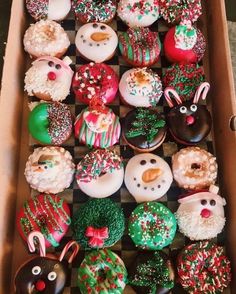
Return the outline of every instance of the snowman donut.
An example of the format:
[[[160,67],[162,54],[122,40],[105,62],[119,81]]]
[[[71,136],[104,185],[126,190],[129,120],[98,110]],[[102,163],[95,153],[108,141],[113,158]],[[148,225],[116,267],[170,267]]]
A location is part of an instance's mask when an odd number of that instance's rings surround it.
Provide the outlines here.
[[[96,23],[89,23],[84,25],[78,30],[75,41],[75,44],[81,56],[96,63],[100,63],[110,59],[113,56],[118,43],[118,38],[114,30],[109,26],[103,23],[94,22]]]
[[[137,202],[145,202],[155,200],[162,197],[169,189],[173,180],[172,172],[168,164],[160,157],[154,154],[150,153],[136,155],[129,160],[126,167],[124,180],[127,188],[131,195],[135,198]]]

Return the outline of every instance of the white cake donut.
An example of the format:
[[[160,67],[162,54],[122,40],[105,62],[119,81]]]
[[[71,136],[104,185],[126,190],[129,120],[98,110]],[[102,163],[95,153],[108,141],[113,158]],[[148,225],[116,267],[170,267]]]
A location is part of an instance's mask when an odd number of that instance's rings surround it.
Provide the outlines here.
[[[143,0],[139,1],[135,0],[121,0],[118,5],[117,13],[121,20],[125,22],[129,27],[145,27],[149,26],[155,22],[159,17],[159,5],[157,0]]]
[[[146,107],[155,106],[159,101],[162,94],[162,85],[161,81],[159,77],[155,72],[150,69],[144,68],[134,68],[127,71],[123,74],[119,84],[119,89],[121,96],[125,103],[137,107]]]
[[[145,202],[155,200],[163,196],[169,189],[173,180],[172,172],[168,164],[160,157],[154,154],[150,153],[136,155],[129,160],[126,167],[124,180],[127,188],[131,195],[135,198],[137,202]]]
[[[75,42],[77,49],[82,56],[97,63],[99,63],[109,59],[113,56],[118,43],[118,38],[115,32],[112,28],[105,24],[101,23],[89,23],[82,26],[78,31],[76,37]]]
[[[77,172],[76,177],[79,188],[86,194],[91,197],[98,198],[104,198],[109,196],[116,192],[121,186],[123,182],[124,174],[124,170],[121,158],[114,152],[110,150],[106,149],[98,149],[91,152],[84,157],[80,162],[77,167]]]
[[[68,151],[61,147],[39,147],[34,150],[34,152],[30,155],[26,164],[25,172],[25,176],[27,181],[33,189],[37,190],[40,192],[51,193],[55,194],[60,192],[69,187],[73,180],[74,170],[75,166],[72,160],[72,156]]]

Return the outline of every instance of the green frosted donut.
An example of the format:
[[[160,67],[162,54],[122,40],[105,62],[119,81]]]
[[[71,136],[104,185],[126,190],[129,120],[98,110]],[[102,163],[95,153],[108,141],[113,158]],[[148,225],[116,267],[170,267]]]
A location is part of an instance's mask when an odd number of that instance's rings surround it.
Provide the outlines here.
[[[120,257],[108,249],[101,249],[103,250],[93,251],[87,254],[80,266],[78,272],[78,285],[82,294],[94,294],[98,293],[101,294],[118,294],[122,293],[125,287],[127,278],[127,271],[122,260],[121,261]]]
[[[168,208],[161,204],[157,202],[148,202],[137,206],[130,216],[129,221],[128,228],[129,234],[136,246],[141,248],[146,249],[156,250],[161,249],[167,246],[171,243],[175,236],[176,230],[176,220],[174,215]]]
[[[72,130],[72,117],[68,106],[64,104],[57,102],[50,103],[41,103],[36,106],[31,112],[29,116],[28,127],[31,134],[33,138],[34,138],[42,144],[59,145],[66,141],[70,135]]]

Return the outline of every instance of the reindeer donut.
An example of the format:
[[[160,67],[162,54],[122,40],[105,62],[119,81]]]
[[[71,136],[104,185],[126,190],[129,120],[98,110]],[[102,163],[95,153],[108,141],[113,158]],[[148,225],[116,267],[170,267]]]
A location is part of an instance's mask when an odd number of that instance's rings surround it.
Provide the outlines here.
[[[205,99],[210,87],[209,83],[203,82],[198,88],[192,101],[187,101],[183,102],[176,91],[171,88],[167,87],[164,92],[164,95],[168,104],[172,108],[167,115],[167,122],[170,132],[176,141],[182,144],[187,145],[194,145],[198,143],[204,139],[209,133],[211,129],[212,120],[210,113],[205,105],[198,104],[200,98],[205,101]],[[177,106],[173,106],[172,97],[176,100]]]

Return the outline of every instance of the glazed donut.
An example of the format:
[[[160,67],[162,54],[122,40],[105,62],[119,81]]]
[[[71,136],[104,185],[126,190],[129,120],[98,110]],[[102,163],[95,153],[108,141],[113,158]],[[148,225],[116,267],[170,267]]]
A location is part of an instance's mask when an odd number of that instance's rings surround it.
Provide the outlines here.
[[[118,38],[114,30],[109,26],[105,24],[96,22],[94,23],[89,23],[84,25],[80,27],[76,35],[75,42],[76,47],[81,56],[89,60],[99,63],[103,62],[112,58],[115,52],[118,42]]]
[[[89,104],[93,98],[98,97],[105,104],[111,103],[115,99],[118,88],[118,76],[111,67],[103,63],[97,64],[91,63],[82,66],[77,70],[73,78],[72,87],[77,99],[82,103]]]
[[[26,0],[26,7],[29,13],[35,20],[46,19],[58,21],[63,20],[68,14],[71,8],[71,1],[69,0],[42,0],[38,1],[32,0]]]
[[[39,58],[33,62],[31,67],[26,73],[24,83],[25,81],[25,89],[29,96],[35,96],[40,99],[43,100],[61,101],[65,99],[69,95],[73,72],[69,66],[72,61],[68,56],[62,60],[55,57],[49,57],[43,57]]]
[[[137,247],[144,249],[155,250],[159,250],[171,244],[175,236],[177,226],[175,217],[173,213],[166,207],[162,204],[157,202],[145,202],[145,203],[138,205],[132,213],[129,219],[128,227],[128,231],[129,235]]]
[[[139,1],[133,0],[121,0],[118,4],[117,13],[121,20],[125,22],[129,27],[145,27],[149,26],[155,22],[159,17],[159,1],[155,0],[143,0]]]
[[[66,233],[71,223],[70,214],[70,210],[68,205],[62,198],[55,195],[49,194],[41,194],[25,202],[23,206],[18,213],[16,223],[17,223],[17,227],[21,237],[26,241],[28,236],[30,232],[35,231],[40,231],[44,235],[46,247],[51,247],[49,246],[58,247],[61,240]]]
[[[27,29],[25,33],[23,42],[25,51],[29,53],[32,58],[36,58],[44,56],[52,56],[60,58],[65,53],[69,46],[70,42],[68,37],[62,26],[54,21],[50,20],[41,20],[32,25]]]
[[[72,0],[72,7],[75,13],[75,16],[77,20],[83,23],[96,22],[107,23],[111,21],[114,17],[116,12],[116,1],[114,0],[92,1],[90,0]]]
[[[91,197],[98,198],[104,198],[109,196],[115,193],[121,186],[123,182],[124,174],[124,170],[121,158],[113,151],[109,150],[98,149],[93,151],[88,154],[81,160],[77,166],[76,178],[79,188],[86,194]]]
[[[153,32],[148,29],[150,28],[146,28],[140,27],[142,28],[129,28],[127,32],[122,32],[119,36],[119,48],[123,57],[125,61],[134,66],[147,67],[157,62],[160,54],[161,46],[160,40],[157,32]]]
[[[55,194],[61,192],[65,189],[69,187],[73,180],[74,170],[75,166],[72,160],[72,156],[68,151],[61,147],[40,147],[35,149],[33,153],[30,155],[26,164],[25,173],[26,180],[30,184],[31,188],[38,190],[40,192],[51,193]]]
[[[162,84],[159,76],[155,72],[150,69],[146,68],[134,68],[125,72],[122,76],[119,85],[119,89],[121,97],[125,104],[137,107],[147,107],[156,106],[160,99],[162,95]]]
[[[74,239],[85,249],[110,247],[115,244],[122,237],[125,227],[125,220],[123,211],[118,204],[107,198],[102,199],[90,199],[84,204],[75,212],[72,225],[73,235]]]
[[[217,167],[216,158],[210,153],[205,150],[198,147],[188,147],[182,149],[178,152],[172,156],[172,166],[173,176],[179,187],[189,190],[198,190],[207,188],[211,185],[215,183],[217,176]]]
[[[155,200],[163,196],[169,189],[173,180],[172,173],[170,168],[168,164],[160,157],[154,154],[148,153],[145,153],[136,155],[129,160],[125,170],[125,176],[124,178],[125,184],[130,194],[134,197],[137,202],[143,202]]]
[[[123,262],[120,257],[110,250],[108,249],[104,249],[97,251],[93,251],[86,255],[79,268],[78,273],[78,285],[82,294],[86,294],[99,293],[119,294],[123,293],[126,283],[127,275],[127,271]]]
[[[33,138],[43,144],[52,145],[60,145],[64,142],[70,137],[72,130],[72,116],[69,108],[67,105],[57,102],[53,102],[51,103],[41,103],[34,107],[29,116],[28,125],[29,131]]]
[[[230,262],[223,252],[223,248],[207,241],[204,241],[193,244],[188,245],[182,250],[177,259],[177,269],[179,277],[179,281],[184,289],[189,293],[195,294],[204,293],[221,293],[229,284],[231,280],[231,269]]]

